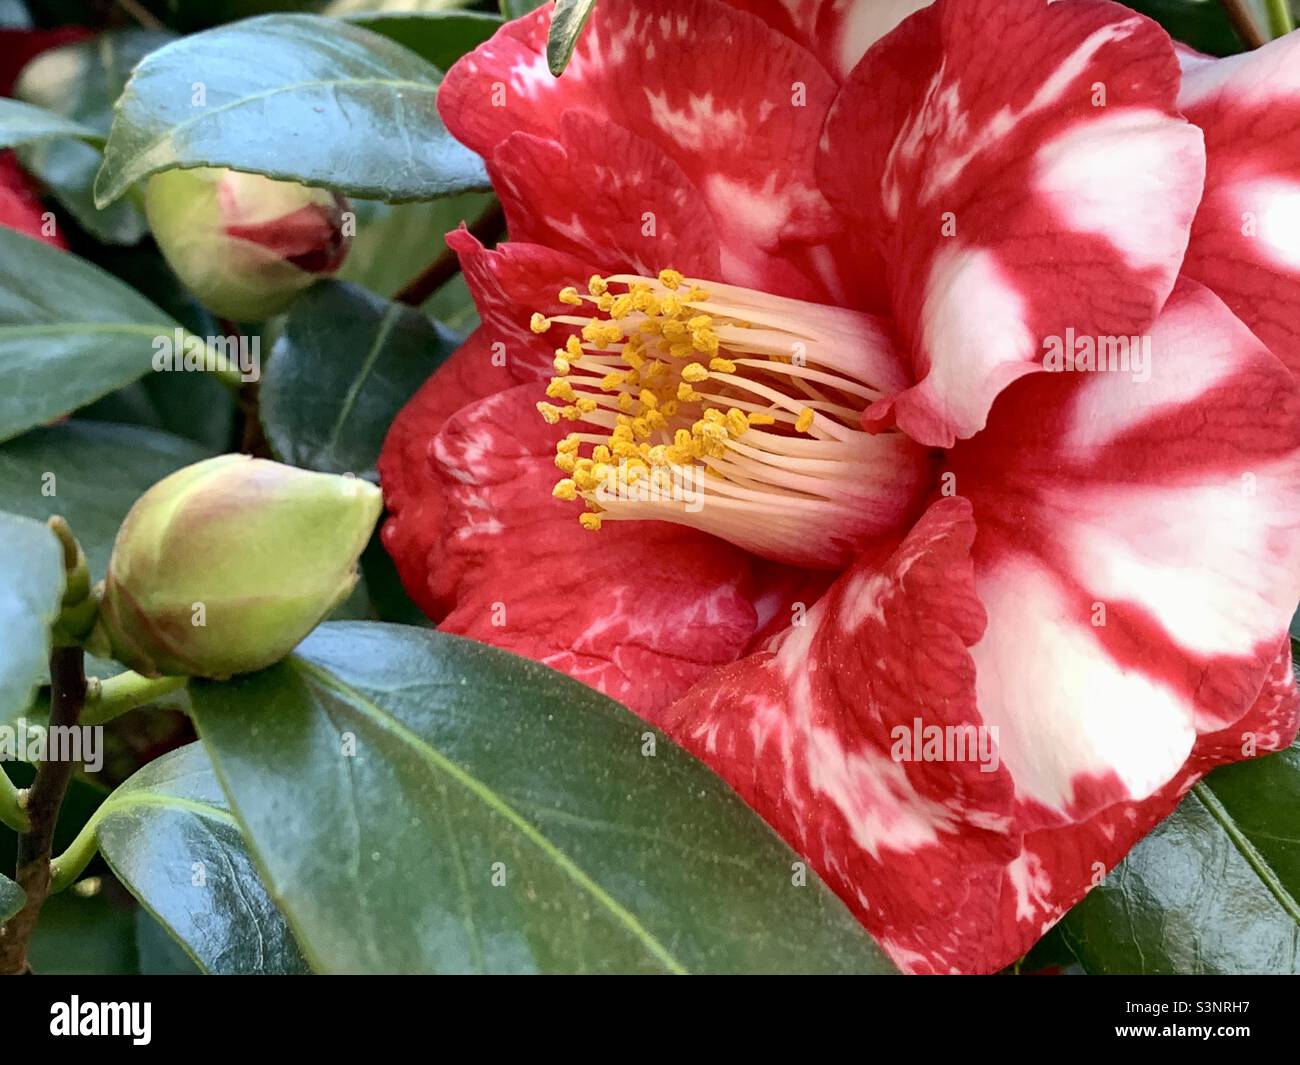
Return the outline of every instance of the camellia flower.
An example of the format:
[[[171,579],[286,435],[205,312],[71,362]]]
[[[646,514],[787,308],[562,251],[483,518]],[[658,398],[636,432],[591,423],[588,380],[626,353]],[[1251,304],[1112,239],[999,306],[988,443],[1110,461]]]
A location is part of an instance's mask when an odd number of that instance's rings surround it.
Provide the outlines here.
[[[439,102],[449,128],[487,160],[512,240],[489,252],[464,231],[452,234],[483,325],[408,405],[391,430],[380,467],[391,516],[384,536],[410,590],[442,627],[548,662],[631,706],[713,767],[817,869],[905,971],[993,971],[1019,957],[1214,765],[1287,746],[1296,732],[1297,698],[1285,633],[1300,590],[1300,406],[1290,371],[1299,365],[1300,35],[1221,63],[1188,54],[1186,74],[1157,24],[1106,0],[945,0],[903,18],[922,5],[601,0],[563,77],[546,73],[547,9],[510,24],[449,72]]]

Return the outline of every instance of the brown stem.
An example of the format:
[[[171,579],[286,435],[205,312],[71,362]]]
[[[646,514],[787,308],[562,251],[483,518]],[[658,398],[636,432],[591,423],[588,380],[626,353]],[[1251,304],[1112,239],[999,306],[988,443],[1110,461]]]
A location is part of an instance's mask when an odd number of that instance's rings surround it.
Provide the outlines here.
[[[1246,0],[1221,0],[1222,5],[1237,34],[1248,49],[1255,49],[1263,46],[1267,41],[1262,31],[1256,22],[1247,5]]]
[[[15,879],[26,895],[26,905],[0,931],[0,975],[22,974],[29,971],[27,952],[30,939],[49,891],[51,850],[59,812],[75,767],[72,761],[45,760],[39,767],[28,795],[26,807],[31,829],[19,836]],[[86,698],[87,689],[83,648],[77,646],[55,648],[50,657],[51,689],[49,728],[76,726]]]
[[[448,248],[420,274],[394,296],[394,301],[411,306],[420,306],[460,270],[457,254]],[[494,202],[468,228],[470,233],[487,245],[500,237],[504,230],[505,218],[499,202]]]

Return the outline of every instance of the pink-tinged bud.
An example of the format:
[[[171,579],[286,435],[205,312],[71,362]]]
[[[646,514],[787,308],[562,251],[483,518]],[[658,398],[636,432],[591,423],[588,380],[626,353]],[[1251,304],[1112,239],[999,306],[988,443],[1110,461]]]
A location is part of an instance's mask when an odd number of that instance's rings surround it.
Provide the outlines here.
[[[144,675],[184,675],[220,679],[269,666],[289,653],[357,584],[357,561],[378,519],[383,502],[378,488],[360,479],[311,472],[243,455],[224,455],[185,468],[160,481],[135,503],[118,533],[104,586],[98,626],[91,643]]]
[[[319,278],[337,271],[345,258],[351,241],[347,201],[336,193],[291,182],[275,181],[260,175],[219,168],[165,171],[150,178],[145,195],[146,214],[155,239],[171,267],[206,307],[220,317],[243,321],[260,320],[285,310],[296,294]]]

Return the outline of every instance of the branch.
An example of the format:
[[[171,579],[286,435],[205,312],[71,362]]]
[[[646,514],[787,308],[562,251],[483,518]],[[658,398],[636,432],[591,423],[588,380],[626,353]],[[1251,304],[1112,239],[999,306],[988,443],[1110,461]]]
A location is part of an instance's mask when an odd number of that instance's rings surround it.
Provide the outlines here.
[[[1256,49],[1265,44],[1266,40],[1250,11],[1245,0],[1221,0],[1222,5],[1238,36],[1248,49]]]
[[[50,860],[55,826],[74,768],[74,762],[48,760],[40,764],[27,798],[26,808],[31,830],[19,835],[15,880],[26,893],[27,900],[22,910],[7,923],[0,934],[0,975],[28,972],[27,952],[29,941],[49,891],[50,881]],[[87,685],[84,669],[84,651],[80,646],[55,648],[50,657],[51,688],[50,735],[56,727],[76,726],[86,697]]]

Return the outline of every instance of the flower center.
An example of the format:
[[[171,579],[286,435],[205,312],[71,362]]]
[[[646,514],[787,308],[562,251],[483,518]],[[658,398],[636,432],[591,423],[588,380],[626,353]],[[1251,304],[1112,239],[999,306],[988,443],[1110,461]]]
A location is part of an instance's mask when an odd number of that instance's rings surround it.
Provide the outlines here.
[[[553,488],[557,499],[584,501],[583,527],[598,531],[605,521],[659,519],[702,529],[769,559],[822,568],[843,567],[863,543],[901,524],[924,487],[925,453],[899,433],[868,434],[860,428],[860,415],[869,402],[905,387],[890,342],[874,319],[856,312],[684,277],[671,269],[652,279],[633,275],[592,276],[586,295],[567,287],[558,296],[575,313],[532,317],[537,334],[559,325],[574,329],[555,356],[555,375],[538,409],[547,421],[583,423],[557,443],[556,465],[566,474]]]

